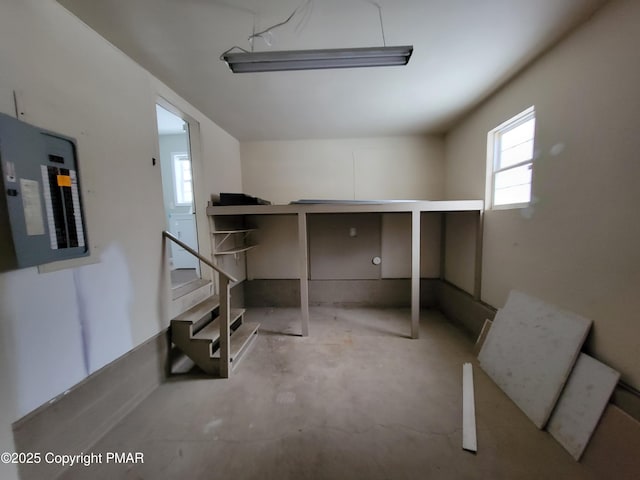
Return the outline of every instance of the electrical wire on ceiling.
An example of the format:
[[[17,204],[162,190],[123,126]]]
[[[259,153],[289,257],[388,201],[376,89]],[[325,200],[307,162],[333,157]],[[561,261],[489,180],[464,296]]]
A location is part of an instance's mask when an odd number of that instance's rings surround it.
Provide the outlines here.
[[[307,23],[311,15],[314,0],[307,0],[299,6],[290,14],[288,18],[259,32],[255,32],[247,38],[253,52],[253,43],[256,38],[261,38],[267,45],[271,46],[271,41],[272,31],[287,24],[299,13],[301,17],[294,30],[298,32],[302,29],[302,25]]]
[[[365,2],[375,6],[378,9],[381,32],[383,42],[383,46],[386,46],[386,41],[384,29],[382,11],[382,7],[376,2],[372,0],[364,0]]]
[[[268,46],[272,46],[273,30],[286,25],[290,23],[295,16],[299,14],[300,18],[295,28],[296,33],[302,30],[309,20],[312,13],[314,0],[306,0],[301,4],[284,20],[258,32],[255,31],[255,14],[254,18],[253,33],[247,38],[250,46],[250,51],[238,46],[234,46],[225,51],[220,56],[221,61],[225,55],[230,53],[234,50],[239,50],[245,53],[254,52],[254,40],[260,37]],[[383,21],[382,8],[378,2],[371,0],[361,0],[374,6],[378,9],[382,40],[386,48],[386,41]]]
[[[280,22],[258,32],[255,31],[256,27],[255,19],[256,15],[254,15],[253,33],[247,38],[250,46],[250,50],[238,46],[234,46],[223,52],[220,56],[221,61],[225,55],[235,50],[239,50],[245,53],[254,52],[254,40],[258,38],[262,39],[269,46],[271,46],[272,31],[289,23],[297,14],[301,14],[301,18],[295,28],[296,32],[300,31],[304,24],[306,24],[311,15],[314,0],[305,0],[302,4],[297,7],[286,19]]]

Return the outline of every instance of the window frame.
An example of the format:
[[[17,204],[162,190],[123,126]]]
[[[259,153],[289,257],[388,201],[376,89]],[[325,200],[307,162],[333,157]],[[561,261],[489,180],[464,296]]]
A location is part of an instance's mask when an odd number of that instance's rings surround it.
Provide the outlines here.
[[[536,126],[537,124],[535,106],[531,106],[520,113],[512,117],[489,132],[487,138],[487,179],[486,198],[489,199],[490,208],[493,210],[501,210],[525,208],[531,205],[531,199],[533,180],[533,164],[535,153]],[[526,202],[522,202],[502,204],[495,205],[495,179],[497,174],[527,165],[532,171],[529,185],[530,193],[530,200]],[[502,136],[532,119],[536,122],[532,139],[533,143],[533,151],[530,159],[513,164],[499,169]]]
[[[176,152],[171,154],[172,158],[173,175],[174,183],[173,185],[174,189],[174,195],[175,205],[184,207],[193,205],[194,199],[194,193],[193,188],[194,184],[193,179],[193,172],[191,172],[191,199],[185,202],[179,197],[184,197],[184,180],[182,172],[182,162],[188,162],[190,165],[190,169],[192,169],[190,157],[188,152]]]

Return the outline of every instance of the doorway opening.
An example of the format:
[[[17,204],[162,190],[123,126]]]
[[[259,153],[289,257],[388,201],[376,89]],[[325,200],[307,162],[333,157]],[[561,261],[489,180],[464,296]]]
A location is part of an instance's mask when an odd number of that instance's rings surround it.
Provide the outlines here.
[[[180,113],[168,106],[156,104],[157,122],[161,171],[163,191],[163,200],[167,230],[198,252],[197,229],[194,202],[194,188],[189,129],[189,123],[181,117]],[[171,286],[175,289],[200,279],[200,267],[198,259],[175,243],[170,241]]]

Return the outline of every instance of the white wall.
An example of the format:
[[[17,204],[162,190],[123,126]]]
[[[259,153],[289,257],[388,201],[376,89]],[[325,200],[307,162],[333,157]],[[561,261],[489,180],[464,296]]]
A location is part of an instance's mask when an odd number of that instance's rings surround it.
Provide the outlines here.
[[[411,278],[411,214],[396,214],[382,214],[381,255],[382,261],[381,278]],[[441,217],[440,213],[422,213],[421,218],[420,251],[420,278],[438,278],[440,274],[440,251],[441,235],[440,231]]]
[[[244,192],[279,204],[301,199],[339,199],[343,200],[362,199],[442,199],[444,192],[444,143],[441,137],[391,137],[385,138],[341,139],[261,142],[241,142],[241,156]]]
[[[397,199],[439,200],[444,196],[444,140],[440,137],[409,137],[400,137],[256,142],[241,142],[242,175],[244,192],[280,204],[302,199],[338,199],[342,200]],[[248,278],[298,278],[297,243],[297,222],[295,218],[281,218],[259,220],[259,231],[256,238],[260,246],[248,253]],[[409,250],[403,251],[397,246],[410,237],[410,220],[390,216],[383,221],[380,238],[370,240],[382,243],[383,254],[382,278],[410,278]],[[438,269],[439,253],[433,249],[422,257],[423,276],[433,276],[433,271]],[[432,243],[432,235],[425,235],[425,242]],[[425,219],[425,226],[433,226],[431,219]]]
[[[533,174],[533,208],[525,210],[487,211],[485,218],[482,300],[501,308],[511,288],[517,288],[593,319],[595,323],[588,346],[597,357],[621,371],[622,379],[640,388],[640,296],[637,289],[640,284],[640,224],[638,212],[640,201],[640,175],[638,121],[640,117],[640,57],[637,52],[640,41],[640,2],[633,0],[615,0],[606,5],[596,16],[536,62],[455,128],[447,137],[447,194],[450,199],[483,198],[485,190],[486,137],[488,131],[531,105],[536,106],[536,157]],[[450,280],[469,278],[469,267],[464,262],[465,254],[456,255],[455,248],[465,249],[464,245],[454,243],[447,275]]]
[[[0,21],[0,110],[13,115],[12,91],[17,90],[28,122],[76,138],[92,264],[49,273],[40,273],[34,268],[0,274],[0,341],[2,346],[0,412],[0,451],[12,451],[11,422],[74,385],[84,377],[155,334],[167,326],[161,232],[164,227],[160,165],[152,166],[152,157],[158,158],[155,110],[157,94],[165,98],[199,122],[196,172],[199,176],[197,200],[203,206],[210,191],[241,189],[239,143],[52,0],[3,0]],[[0,465],[0,478],[15,478],[15,469]]]

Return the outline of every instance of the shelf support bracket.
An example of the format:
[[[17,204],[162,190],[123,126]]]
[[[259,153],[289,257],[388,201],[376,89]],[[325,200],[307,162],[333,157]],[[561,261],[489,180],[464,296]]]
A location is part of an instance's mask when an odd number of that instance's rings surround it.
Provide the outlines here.
[[[225,241],[229,238],[231,234],[230,233],[226,233],[222,240],[216,243],[215,250],[218,251],[219,249]]]

